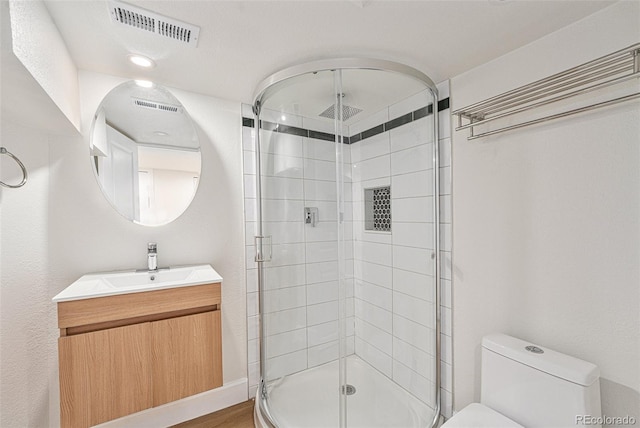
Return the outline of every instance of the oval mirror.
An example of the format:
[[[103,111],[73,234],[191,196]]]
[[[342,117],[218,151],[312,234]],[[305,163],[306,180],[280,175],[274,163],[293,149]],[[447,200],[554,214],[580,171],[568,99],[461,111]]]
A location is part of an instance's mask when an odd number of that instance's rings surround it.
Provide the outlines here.
[[[201,169],[200,147],[194,125],[181,103],[166,89],[157,85],[146,88],[133,81],[121,84],[109,92],[100,105],[94,117],[90,140],[90,153],[95,175],[104,195],[119,213],[135,223],[151,226],[164,225],[176,219],[187,209],[197,190]]]

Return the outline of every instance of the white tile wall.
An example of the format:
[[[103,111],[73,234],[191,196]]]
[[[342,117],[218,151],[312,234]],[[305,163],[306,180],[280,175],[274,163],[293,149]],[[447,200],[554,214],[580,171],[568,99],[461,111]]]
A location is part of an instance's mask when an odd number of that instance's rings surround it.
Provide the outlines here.
[[[435,328],[433,320],[434,314],[433,303],[429,302],[398,292],[393,292],[393,314],[401,316],[426,327]]]
[[[334,142],[322,140],[303,138],[303,157],[306,159],[313,159],[334,162],[336,155],[336,151]],[[345,163],[349,163],[352,162],[350,158],[351,154],[350,150],[343,150],[343,155]],[[333,126],[331,129],[323,132],[333,133]],[[306,128],[309,129],[316,129],[314,128]]]
[[[432,223],[420,222],[397,222],[393,221],[393,244],[396,245],[421,248],[433,248],[434,234]]]
[[[334,360],[339,357],[339,344],[337,340],[331,342],[325,343],[315,346],[310,346],[308,349],[308,367],[314,367]]]
[[[390,356],[392,353],[392,335],[389,333],[363,320],[358,318],[355,323],[355,332],[357,337],[362,338],[366,338],[366,342],[373,346],[379,350]]]
[[[354,277],[370,284],[379,285],[390,289],[392,286],[392,268],[389,266],[383,266],[378,264],[370,263],[364,261],[356,260],[354,264],[355,273]]]
[[[434,384],[428,379],[417,374],[412,370],[395,359],[393,365],[393,380],[410,392],[417,398],[426,403],[434,403]]]
[[[288,331],[278,334],[272,335],[266,338],[266,352],[267,358],[271,358],[297,351],[307,347],[307,333],[305,328]]]
[[[307,312],[305,307],[301,307],[269,313],[265,313],[263,317],[268,330],[272,334],[276,334],[298,329],[305,328],[307,320]]]
[[[429,275],[433,273],[433,268],[432,251],[428,249],[409,247],[394,245],[393,248],[393,252],[394,266],[399,269],[407,270],[413,272],[425,275]]]
[[[397,338],[393,338],[393,357],[394,359],[418,374],[428,379],[435,379],[435,373],[434,356],[427,353]]]
[[[306,265],[306,284],[312,284],[338,280],[338,265],[337,261],[330,261],[332,262],[312,263]]]
[[[433,334],[434,286],[432,253],[433,241],[433,177],[431,159],[433,135],[429,116],[348,146],[344,146],[346,192],[347,210],[345,214],[345,234],[354,240],[347,242],[347,275],[354,277],[347,289],[347,310],[350,315],[348,325],[348,348],[424,402],[432,403],[434,394],[434,342],[429,339]],[[266,318],[271,335],[267,340],[270,379],[328,362],[338,357],[338,283],[335,170],[335,144],[331,142],[267,132],[262,138],[262,169],[265,174],[263,211],[269,222],[264,225],[264,232],[273,235],[274,262],[265,270],[265,287],[269,293]],[[449,110],[439,113],[441,250],[442,262],[441,300],[442,318],[442,413],[450,417],[452,399],[451,280],[451,165],[450,116]],[[258,370],[257,275],[253,261],[253,231],[255,227],[255,175],[253,129],[243,128],[243,153],[245,177],[245,216],[247,224],[247,286],[250,395],[254,395],[259,376]],[[392,232],[364,232],[363,188],[392,186]],[[428,96],[422,92],[350,126],[349,133],[355,134],[422,107],[427,103]],[[306,128],[333,133],[333,124],[316,118],[287,118],[287,124],[300,123]],[[301,222],[304,206],[318,206],[320,222],[315,229]],[[448,81],[437,86],[442,98],[448,97]]]
[[[328,181],[310,180],[304,180],[304,193],[306,197],[310,200],[327,201],[336,201],[337,197],[336,190],[336,186],[335,182]]]
[[[392,377],[392,357],[378,349],[368,342],[355,335],[355,353],[362,358],[379,371],[390,378]]]
[[[271,240],[272,244],[285,244],[304,243],[304,223],[301,219],[297,221],[269,221],[263,222],[263,235],[273,236]],[[253,244],[252,240],[248,244]]]
[[[391,157],[391,175],[397,175],[433,169],[433,144],[420,144],[420,145],[406,149],[392,152]]]
[[[279,312],[284,310],[298,308],[306,306],[306,287],[302,285],[303,286],[298,286],[278,289],[274,290],[265,290],[264,309],[265,313]]]
[[[416,222],[416,213],[420,213],[424,216],[421,220],[429,223],[433,222],[433,196],[426,197],[394,198],[392,198],[392,217],[395,222]]]
[[[435,282],[433,276],[420,274],[415,272],[394,268],[393,271],[393,290],[426,301],[432,301],[434,294],[434,286]]]
[[[331,301],[307,306],[307,325],[310,326],[321,324],[332,321],[338,320],[338,300]]]
[[[268,359],[266,366],[265,380],[268,381],[277,379],[286,375],[301,371],[307,368],[307,353],[306,348],[295,352]]]
[[[354,238],[354,256],[356,335],[355,341],[357,354],[423,401],[432,403],[434,392],[434,341],[430,339],[433,333],[434,262],[432,258],[434,245],[433,204],[433,130],[429,116],[351,145],[351,158],[353,162]],[[439,140],[440,148],[440,210],[443,223],[440,227],[442,264],[441,269],[441,308],[443,316],[442,343],[443,391],[450,395],[443,398],[445,412],[451,400],[451,336],[450,321],[451,295],[450,273],[451,229],[451,155],[449,111],[439,112],[440,128]],[[363,189],[391,184],[392,199],[392,233],[373,233],[364,231]],[[423,93],[409,98],[378,114],[378,118],[394,118],[427,105],[428,96]],[[350,130],[353,134],[380,124],[369,120],[365,123],[353,125]],[[444,82],[441,92],[448,96],[448,82]]]
[[[271,246],[272,252],[272,260],[268,263],[268,267],[291,265],[300,264],[304,264],[305,260],[305,256],[304,252],[305,248],[305,243],[293,243],[291,244],[274,244]],[[256,268],[257,264],[255,261],[255,250],[253,245],[246,245],[246,259],[247,267],[252,268]]]
[[[355,297],[364,300],[369,303],[385,310],[390,311],[392,310],[392,291],[391,289],[365,282],[359,279],[355,279]]]
[[[276,154],[266,153],[261,155],[261,172],[263,176],[276,177],[302,178],[303,174],[303,158]],[[255,161],[255,155],[252,151],[251,156]],[[282,134],[276,134],[279,136]]]
[[[354,256],[356,260],[386,266],[392,266],[392,246],[389,244],[361,241],[354,247]]]
[[[277,177],[263,176],[262,185],[263,198],[269,199],[304,200],[303,187],[303,181],[304,180],[284,177]]]
[[[430,117],[426,117],[390,130],[390,137],[391,151],[395,152],[424,144],[433,141],[433,125]]]
[[[307,286],[307,305],[312,305],[332,301],[337,301],[339,297],[338,281],[330,281],[328,282],[309,284]]]
[[[335,183],[336,168],[335,161],[329,161],[304,158],[304,178],[310,180],[323,180]]]
[[[392,199],[405,198],[424,197],[433,195],[433,174],[429,171],[420,171],[418,172],[410,173],[393,176],[391,179],[392,191],[391,193]]]
[[[335,320],[324,323],[311,326],[307,329],[307,334],[308,344],[310,347],[329,342],[338,341],[338,328],[339,330],[338,321]]]
[[[305,265],[292,265],[290,266],[265,267],[264,272],[264,286],[265,290],[271,290],[305,284]],[[256,286],[256,292],[257,290],[257,284]]]
[[[372,179],[388,177],[390,174],[390,156],[387,154],[378,157],[366,159],[352,164],[352,177],[353,181],[359,181],[372,180]],[[355,145],[362,144],[366,144],[367,140],[361,143],[355,143]]]
[[[401,116],[409,112],[411,112],[424,107],[431,102],[431,94],[427,91],[422,91],[418,93],[390,106],[388,110],[389,112],[389,119],[393,119]]]
[[[302,146],[303,137],[293,135],[267,131],[261,131],[261,153],[270,153],[282,156],[289,156],[301,158],[303,157],[303,144]]]
[[[398,315],[394,315],[393,320],[393,336],[419,349],[430,354],[434,354],[434,343],[432,339],[433,331],[429,328],[425,326]]]
[[[349,134],[352,135],[359,133],[386,122],[389,120],[389,116],[388,109],[383,109],[378,112],[371,115],[364,119],[350,125],[349,128]],[[357,161],[356,157],[351,159],[355,162]]]
[[[391,333],[393,329],[393,316],[391,311],[374,305],[364,300],[365,296],[361,299],[357,295],[354,302],[355,308],[355,313],[356,319],[360,319],[380,329]]]

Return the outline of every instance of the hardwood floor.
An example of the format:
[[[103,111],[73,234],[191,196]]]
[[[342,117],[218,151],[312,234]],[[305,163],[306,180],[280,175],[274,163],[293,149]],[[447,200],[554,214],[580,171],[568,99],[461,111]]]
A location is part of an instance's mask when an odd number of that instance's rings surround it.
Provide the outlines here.
[[[171,428],[255,428],[253,420],[254,399],[231,407],[176,425]]]

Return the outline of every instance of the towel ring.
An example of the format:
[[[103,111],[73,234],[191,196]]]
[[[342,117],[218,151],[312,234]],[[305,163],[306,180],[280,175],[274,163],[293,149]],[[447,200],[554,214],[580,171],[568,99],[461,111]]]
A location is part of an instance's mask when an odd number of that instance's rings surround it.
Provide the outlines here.
[[[5,154],[12,158],[20,167],[22,171],[23,175],[23,179],[19,184],[15,185],[7,184],[1,181],[0,180],[0,185],[10,188],[18,188],[23,186],[27,181],[27,171],[24,165],[18,158],[8,151],[4,147],[0,147],[0,154]]]

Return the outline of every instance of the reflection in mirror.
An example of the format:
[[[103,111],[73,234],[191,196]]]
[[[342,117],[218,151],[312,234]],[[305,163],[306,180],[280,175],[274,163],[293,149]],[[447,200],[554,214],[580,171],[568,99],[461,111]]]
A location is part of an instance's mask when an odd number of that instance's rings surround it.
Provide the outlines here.
[[[201,168],[200,146],[193,123],[182,105],[169,91],[155,84],[151,87],[143,87],[132,81],[120,85],[108,93],[97,110],[92,127],[90,147],[94,172],[103,193],[117,211],[129,220],[142,225],[155,226],[166,224],[176,219],[186,210],[194,196],[198,186]]]

